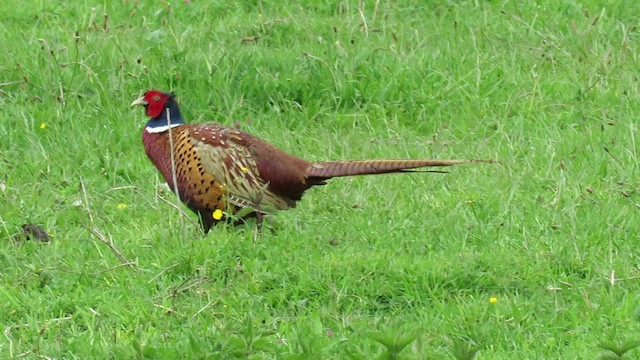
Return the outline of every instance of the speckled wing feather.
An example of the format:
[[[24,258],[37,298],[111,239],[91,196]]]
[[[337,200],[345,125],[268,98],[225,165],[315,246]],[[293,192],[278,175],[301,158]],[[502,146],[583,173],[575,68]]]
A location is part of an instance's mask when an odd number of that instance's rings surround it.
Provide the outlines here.
[[[210,175],[219,182],[226,195],[226,201],[240,208],[250,208],[264,213],[276,210],[283,210],[294,206],[294,201],[274,192],[270,187],[270,183],[261,176],[258,163],[259,159],[247,135],[236,130],[213,123],[196,126],[190,129],[192,143],[201,160],[201,165],[205,173]]]

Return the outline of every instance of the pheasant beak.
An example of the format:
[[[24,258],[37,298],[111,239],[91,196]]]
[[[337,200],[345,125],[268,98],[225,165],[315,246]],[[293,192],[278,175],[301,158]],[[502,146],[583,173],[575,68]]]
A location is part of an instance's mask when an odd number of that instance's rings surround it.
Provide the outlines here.
[[[148,105],[148,103],[145,99],[143,95],[142,97],[141,97],[137,99],[133,102],[131,104],[132,107],[136,105]]]

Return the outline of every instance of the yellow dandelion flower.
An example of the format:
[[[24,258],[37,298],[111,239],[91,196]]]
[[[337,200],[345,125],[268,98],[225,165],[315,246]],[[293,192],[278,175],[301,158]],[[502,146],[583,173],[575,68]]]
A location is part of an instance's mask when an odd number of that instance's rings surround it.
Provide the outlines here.
[[[497,297],[491,297],[489,300],[490,303],[492,304],[496,304],[498,300]]]
[[[213,213],[212,215],[213,219],[218,220],[220,220],[222,218],[223,214],[222,210],[218,209],[216,209]]]
[[[43,122],[42,122],[39,127],[40,129],[44,129],[46,128],[46,124]]]
[[[116,205],[117,209],[121,210],[127,208],[128,205],[123,203],[120,203]]]

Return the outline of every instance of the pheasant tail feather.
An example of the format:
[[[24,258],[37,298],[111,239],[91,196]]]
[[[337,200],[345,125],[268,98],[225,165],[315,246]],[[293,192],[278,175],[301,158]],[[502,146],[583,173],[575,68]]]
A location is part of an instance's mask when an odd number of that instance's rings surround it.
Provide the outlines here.
[[[307,178],[329,179],[334,177],[381,174],[389,173],[404,172],[414,169],[429,167],[444,167],[467,163],[488,162],[483,160],[386,160],[363,160],[337,161],[317,162],[312,164],[307,171]]]

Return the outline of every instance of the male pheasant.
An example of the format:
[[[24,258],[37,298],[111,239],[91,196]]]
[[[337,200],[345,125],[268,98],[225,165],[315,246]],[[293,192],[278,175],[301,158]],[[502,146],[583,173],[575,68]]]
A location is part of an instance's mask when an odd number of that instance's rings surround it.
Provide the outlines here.
[[[294,207],[306,190],[315,185],[321,185],[333,177],[404,172],[417,168],[449,166],[479,160],[366,160],[310,162],[289,154],[259,138],[235,129],[215,123],[199,124],[185,124],[173,94],[150,90],[131,104],[144,105],[149,119],[142,136],[145,152],[161,173],[171,189],[179,194],[180,199],[193,211],[199,215],[205,234],[216,223],[224,219],[225,215],[235,214],[239,217],[257,216],[258,225],[264,214],[277,210],[282,210]]]

